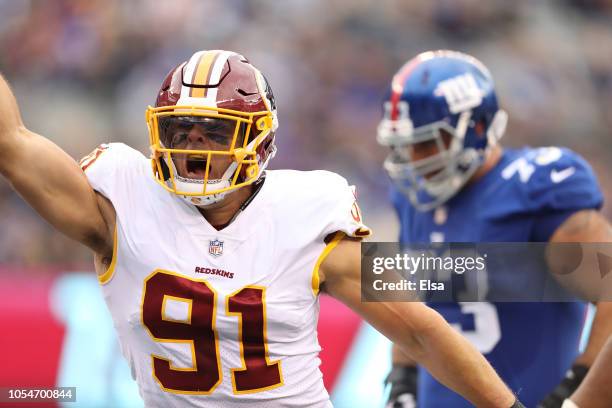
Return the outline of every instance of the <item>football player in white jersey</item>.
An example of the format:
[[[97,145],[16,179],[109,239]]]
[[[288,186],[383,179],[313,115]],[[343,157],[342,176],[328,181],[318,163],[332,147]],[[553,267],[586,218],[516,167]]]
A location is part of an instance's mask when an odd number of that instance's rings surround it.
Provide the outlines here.
[[[317,333],[318,295],[320,287],[352,308],[446,384],[479,407],[502,407],[521,406],[483,357],[435,312],[420,303],[362,303],[360,289],[360,239],[370,233],[363,224],[352,189],[342,177],[326,171],[301,172],[288,170],[264,171],[276,151],[274,139],[278,124],[273,94],[264,76],[242,56],[225,50],[200,51],[169,72],[158,94],[155,107],[149,107],[146,114],[150,135],[151,158],[121,144],[103,145],[81,161],[81,168],[53,142],[26,129],[8,84],[0,77],[0,172],[20,195],[57,229],[93,249],[96,271],[123,350],[146,406],[273,407],[331,407],[319,368]]]

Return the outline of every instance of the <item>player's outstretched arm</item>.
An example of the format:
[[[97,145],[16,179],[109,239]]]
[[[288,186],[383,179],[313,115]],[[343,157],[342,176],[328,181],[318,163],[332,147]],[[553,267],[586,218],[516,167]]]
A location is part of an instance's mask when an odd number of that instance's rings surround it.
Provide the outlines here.
[[[612,382],[612,375],[608,369],[612,363],[612,302],[597,302],[597,309],[589,337],[588,343],[584,351],[567,370],[566,374],[557,387],[553,390],[538,404],[537,408],[572,408],[571,401],[562,406],[563,401],[572,395],[571,400],[575,402],[581,401],[577,406],[590,408],[609,407],[612,400],[612,390],[609,386]],[[583,384],[591,377],[588,385]],[[593,370],[597,374],[592,375]],[[605,371],[602,366],[606,367]]]
[[[512,407],[515,402],[515,398],[483,356],[466,340],[458,333],[434,310],[419,302],[361,302],[361,288],[360,269],[361,255],[359,240],[343,239],[329,254],[319,269],[320,279],[326,292],[343,302],[357,312],[378,330],[400,347],[441,382],[458,393],[478,407]]]
[[[72,238],[92,248],[96,253],[103,254],[112,250],[112,236],[97,203],[96,195],[78,165],[70,156],[49,140],[27,129],[23,124],[16,100],[4,78],[0,74],[0,174],[7,179],[12,186],[37,212],[57,229]]]
[[[612,241],[612,228],[604,216],[596,210],[586,209],[575,212],[556,229],[550,239],[550,243],[593,243],[593,245],[582,245],[582,256],[585,261],[570,275],[563,275],[563,265],[569,265],[574,264],[575,256],[571,251],[566,251],[564,246],[551,246],[547,254],[547,259],[550,269],[561,282],[578,294],[591,299],[598,299],[596,312],[587,344],[584,351],[576,359],[564,378],[558,386],[539,403],[538,408],[559,407],[564,399],[568,397],[581,383],[606,342],[612,335],[612,302],[604,301],[610,299],[610,277],[602,277],[600,281],[598,254],[608,257],[612,256],[610,249]]]
[[[599,280],[591,278],[590,272],[596,271],[594,276],[601,277],[600,265],[594,261],[599,259],[598,255],[606,257],[612,257],[612,227],[606,218],[599,211],[587,209],[574,213],[557,228],[550,239],[550,243],[591,243],[592,245],[582,245],[583,258],[593,262],[583,262],[572,275],[576,277],[583,288],[588,287],[585,283],[596,288],[583,292],[592,296],[590,299],[599,299],[596,313],[587,345],[584,351],[576,360],[576,364],[588,367],[592,364],[605,343],[612,334],[612,302],[608,302],[612,297],[610,276],[606,276]],[[573,263],[571,257],[576,255],[569,254],[561,247],[557,250],[549,251],[548,263],[553,272],[557,272],[557,276],[562,276],[561,271],[556,271],[562,261],[569,265]]]
[[[612,388],[609,386],[612,382],[612,370],[609,369],[612,364],[612,337],[610,337],[583,382],[572,395],[564,404],[561,408],[600,408],[609,407],[612,400]]]
[[[413,408],[417,406],[418,400],[418,370],[417,363],[397,345],[393,343],[392,348],[392,368],[385,380],[385,386],[389,388],[388,397],[385,407],[409,407]]]

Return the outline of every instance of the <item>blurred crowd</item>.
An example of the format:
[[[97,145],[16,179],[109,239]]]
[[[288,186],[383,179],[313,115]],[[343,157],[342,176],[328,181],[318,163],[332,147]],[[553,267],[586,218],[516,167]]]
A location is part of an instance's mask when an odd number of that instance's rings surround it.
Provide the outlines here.
[[[357,185],[366,220],[375,227],[378,239],[395,239],[394,215],[385,200],[388,183],[381,165],[386,152],[375,143],[375,130],[381,114],[380,100],[392,74],[409,58],[427,49],[452,48],[473,54],[488,66],[495,77],[500,101],[511,116],[504,142],[507,146],[536,145],[566,145],[588,158],[597,172],[608,199],[604,212],[611,217],[612,182],[607,179],[612,169],[612,0],[434,0],[417,2],[398,0],[226,0],[221,2],[193,0],[156,1],[144,0],[0,0],[0,70],[12,83],[27,126],[53,140],[77,160],[102,142],[122,141],[146,152],[148,139],[144,118],[145,106],[153,103],[164,75],[198,49],[231,49],[244,54],[267,75],[275,92],[281,122],[277,140],[279,152],[271,168],[326,169],[339,172]],[[27,265],[52,262],[72,266],[89,265],[89,251],[53,232],[4,182],[0,180],[0,263]]]

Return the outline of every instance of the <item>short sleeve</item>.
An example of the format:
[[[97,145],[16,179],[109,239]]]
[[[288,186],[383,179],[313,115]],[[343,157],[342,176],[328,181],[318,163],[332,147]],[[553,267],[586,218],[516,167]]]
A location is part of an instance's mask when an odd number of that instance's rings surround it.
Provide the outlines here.
[[[585,209],[600,209],[603,203],[603,196],[596,177],[590,165],[581,157],[569,149],[553,147],[539,149],[534,161],[535,165],[535,171],[526,184],[526,197],[531,211],[535,212],[550,211],[564,212]]]
[[[531,240],[539,242],[547,242],[559,226],[565,222],[575,212],[586,209],[600,209],[603,203],[603,197],[596,177],[591,167],[584,159],[574,152],[566,148],[548,147],[535,150],[536,155],[532,160],[536,166],[532,176],[526,185],[526,195],[534,220]]]
[[[122,143],[112,143],[108,144],[103,144],[98,147],[91,153],[83,158],[79,163],[93,189],[97,191],[113,202],[115,199],[122,189],[129,188],[131,178],[134,178],[134,169],[136,165],[142,157],[141,153]]]
[[[349,236],[359,238],[364,238],[370,236],[372,232],[363,222],[363,217],[357,200],[356,187],[350,186],[345,180],[340,189],[338,196],[338,205],[332,214],[332,218],[326,232],[330,234],[339,231],[344,233]]]
[[[314,177],[310,179],[309,188],[316,190],[316,194],[309,195],[311,203],[309,210],[311,222],[318,227],[320,236],[324,239],[336,232],[340,231],[351,237],[364,238],[371,235],[371,231],[363,222],[363,217],[357,201],[356,187],[348,184],[345,178],[337,174],[326,171],[316,171],[311,173]]]

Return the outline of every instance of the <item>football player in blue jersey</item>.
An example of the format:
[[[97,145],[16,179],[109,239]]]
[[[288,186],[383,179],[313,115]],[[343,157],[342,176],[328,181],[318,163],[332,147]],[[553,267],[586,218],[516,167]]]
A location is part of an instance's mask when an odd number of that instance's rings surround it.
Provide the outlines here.
[[[384,166],[393,182],[392,199],[401,224],[400,243],[461,242],[611,242],[610,226],[598,211],[602,204],[602,196],[594,174],[587,162],[571,150],[558,147],[502,149],[498,142],[505,130],[508,115],[498,106],[492,77],[486,67],[476,59],[463,53],[442,50],[422,53],[406,63],[394,77],[384,103],[384,116],[378,128],[378,142],[391,149]],[[578,302],[552,303],[516,303],[464,302],[432,305],[485,355],[526,406],[559,407],[578,385],[612,329],[611,306],[602,303],[598,308],[589,342],[584,352],[578,356],[578,346],[585,318],[586,304]],[[393,368],[387,379],[391,386],[388,407],[469,407],[468,403],[425,372],[417,369],[412,361],[395,347],[393,353]],[[488,271],[490,291],[503,279],[494,279],[502,270]]]

